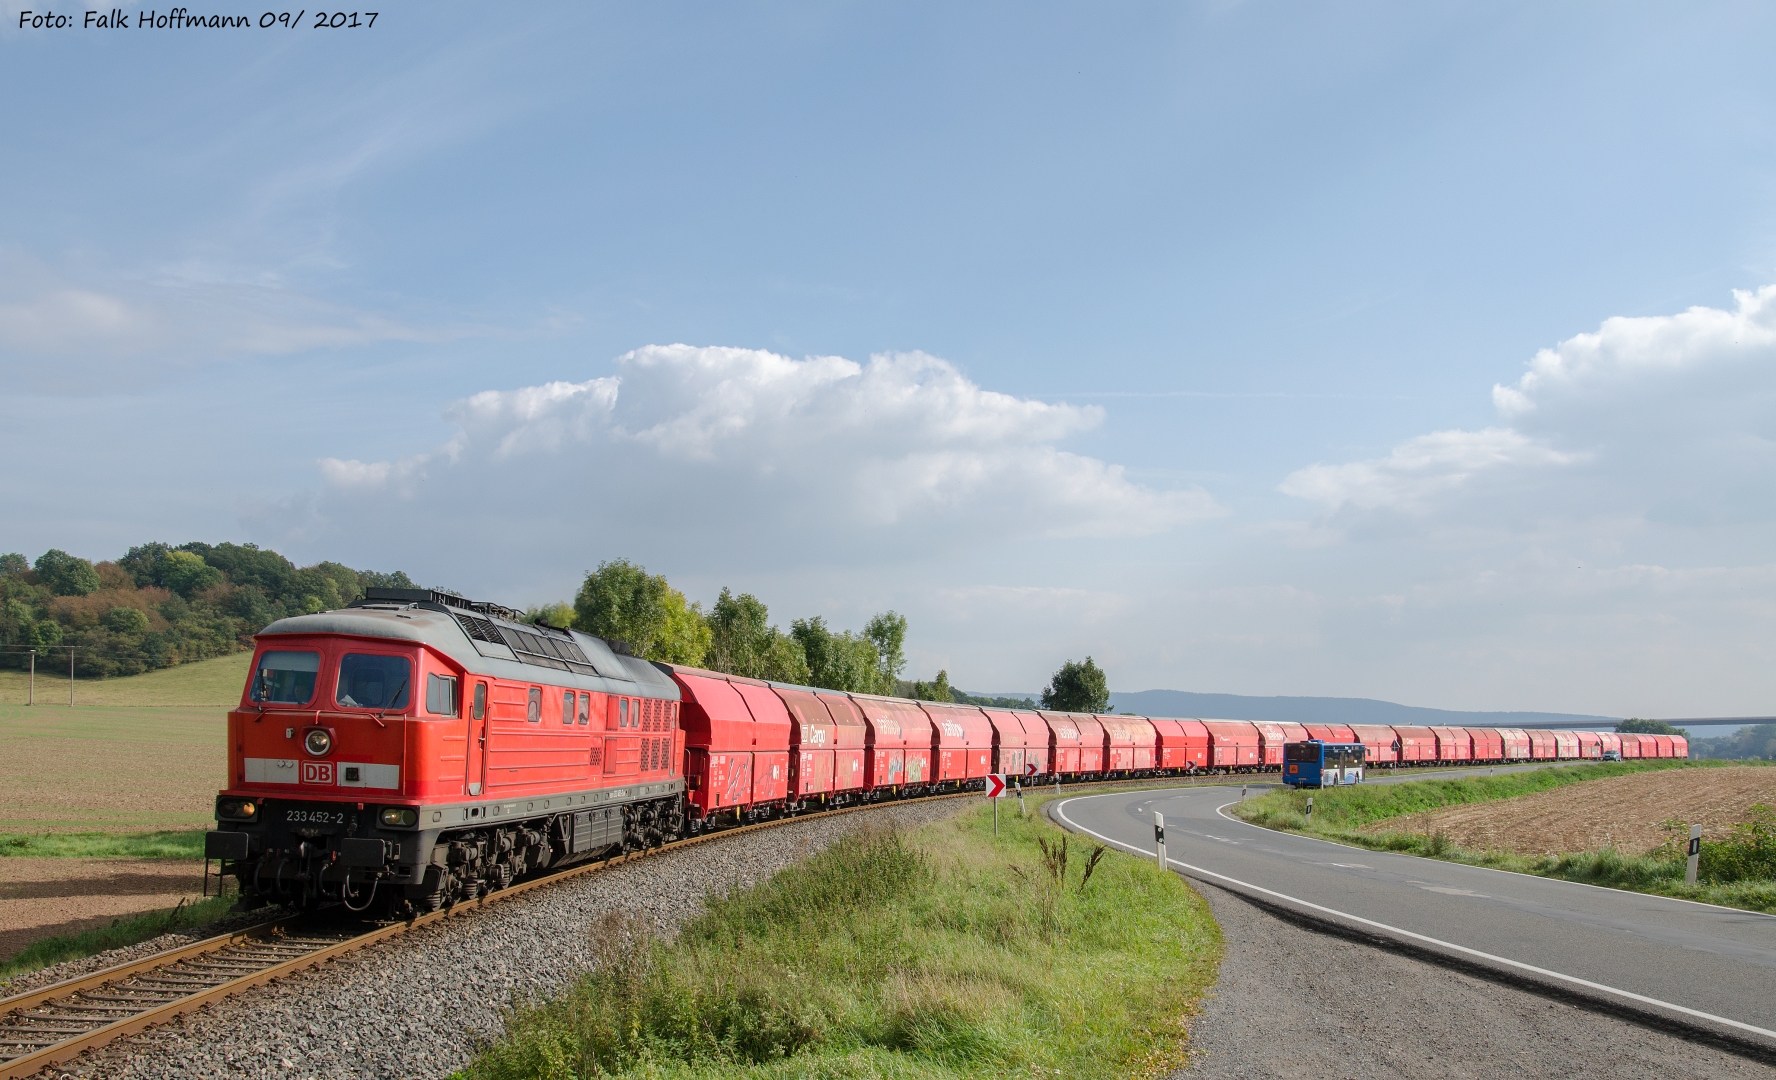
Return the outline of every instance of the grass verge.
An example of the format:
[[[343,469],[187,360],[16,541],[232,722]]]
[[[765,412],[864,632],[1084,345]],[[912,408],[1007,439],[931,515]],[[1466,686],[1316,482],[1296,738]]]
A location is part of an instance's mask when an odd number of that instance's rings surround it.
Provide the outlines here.
[[[63,936],[42,939],[0,962],[0,981],[52,965],[139,943],[172,931],[204,925],[224,918],[237,898],[231,894],[202,900],[166,910],[142,913],[113,920],[110,925]]]
[[[712,901],[669,942],[649,937],[646,920],[634,914],[610,915],[595,928],[596,964],[557,999],[518,1006],[503,1035],[458,1076],[480,1080],[608,1076],[666,1078],[894,1077],[915,1080],[1043,1074],[1086,1078],[1161,1075],[1184,1062],[1185,1019],[1215,974],[1222,946],[1206,904],[1176,876],[1120,853],[1085,847],[1039,818],[1001,809],[1000,835],[992,835],[991,810],[979,807],[914,832],[859,832],[752,888]]]
[[[1544,769],[1486,777],[1477,776],[1318,790],[1281,789],[1236,805],[1230,812],[1253,824],[1375,850],[1392,851],[1499,869],[1753,910],[1776,913],[1776,816],[1767,811],[1741,826],[1729,841],[1704,841],[1698,885],[1685,884],[1685,850],[1674,840],[1645,855],[1630,855],[1611,848],[1542,856],[1459,848],[1443,832],[1369,831],[1365,828],[1391,819],[1452,806],[1505,799],[1597,779],[1663,769],[1720,767],[1744,762],[1633,761]],[[1308,797],[1315,799],[1311,819],[1306,813]]]
[[[0,833],[0,857],[51,858],[203,859],[205,830],[199,829],[126,834],[86,833]]]

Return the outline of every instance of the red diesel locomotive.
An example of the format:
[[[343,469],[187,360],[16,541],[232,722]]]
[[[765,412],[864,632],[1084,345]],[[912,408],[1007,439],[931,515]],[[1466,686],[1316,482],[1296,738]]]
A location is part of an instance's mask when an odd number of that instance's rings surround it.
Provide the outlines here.
[[[504,887],[527,873],[663,843],[679,836],[822,808],[972,789],[995,771],[1043,782],[1278,770],[1284,743],[1311,739],[1364,743],[1370,765],[1477,764],[1540,760],[1688,756],[1684,739],[1608,733],[1332,725],[1085,715],[920,702],[772,683],[636,659],[622,645],[579,632],[523,623],[512,610],[430,590],[374,589],[349,608],[281,620],[261,631],[241,704],[229,713],[229,785],[216,800],[218,830],[208,834],[205,853],[238,879],[243,903],[277,902],[308,906],[331,902],[384,914],[431,910]]]

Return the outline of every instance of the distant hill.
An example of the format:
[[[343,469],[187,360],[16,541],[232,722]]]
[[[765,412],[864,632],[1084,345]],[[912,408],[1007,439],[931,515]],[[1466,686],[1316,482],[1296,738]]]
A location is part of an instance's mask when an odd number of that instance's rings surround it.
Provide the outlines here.
[[[1131,693],[1111,693],[1111,706],[1118,712],[1142,715],[1347,724],[1357,723],[1418,726],[1545,727],[1558,726],[1612,728],[1621,718],[1590,715],[1544,712],[1468,712],[1409,706],[1372,699],[1323,697],[1262,697],[1163,690],[1153,690]]]
[[[1341,724],[1356,723],[1417,726],[1536,727],[1613,728],[1622,718],[1589,715],[1543,712],[1470,712],[1408,706],[1372,699],[1323,697],[1266,697],[1185,692],[1173,690],[1152,690],[1128,693],[1111,692],[1110,701],[1115,712],[1160,717],[1189,717]],[[1040,698],[1040,694],[1019,694],[1002,696]]]

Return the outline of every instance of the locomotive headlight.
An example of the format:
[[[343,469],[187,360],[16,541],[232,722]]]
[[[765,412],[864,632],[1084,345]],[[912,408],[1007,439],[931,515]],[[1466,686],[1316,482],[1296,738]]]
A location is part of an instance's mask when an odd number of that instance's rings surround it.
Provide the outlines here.
[[[418,814],[415,809],[402,807],[388,807],[381,810],[380,815],[381,825],[395,827],[409,827],[417,824]]]
[[[217,803],[217,814],[219,818],[238,820],[252,820],[256,817],[257,807],[253,800],[229,799],[223,799]]]
[[[312,729],[306,734],[304,742],[305,748],[311,756],[320,757],[324,756],[331,750],[332,737],[325,729]]]

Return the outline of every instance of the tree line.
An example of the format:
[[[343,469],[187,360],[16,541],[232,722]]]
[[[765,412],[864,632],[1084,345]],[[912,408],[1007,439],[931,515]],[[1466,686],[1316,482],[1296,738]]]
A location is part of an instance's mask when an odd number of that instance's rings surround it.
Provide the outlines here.
[[[666,578],[625,559],[604,562],[587,575],[572,604],[561,603],[530,609],[525,618],[624,642],[637,656],[747,677],[843,691],[1012,708],[1037,708],[1033,700],[970,695],[952,687],[946,670],[930,682],[902,680],[907,619],[891,609],[874,615],[860,632],[833,630],[821,616],[793,620],[787,632],[772,624],[766,604],[752,594],[724,589],[707,612],[670,585]],[[1042,696],[1042,707],[1059,711],[1107,712],[1107,678],[1089,656],[1081,664],[1070,660],[1056,673]]]
[[[73,647],[75,673],[86,678],[131,675],[251,648],[253,635],[277,619],[345,607],[372,587],[417,588],[407,573],[357,570],[330,560],[299,568],[282,554],[250,544],[195,542],[174,546],[162,542],[138,545],[116,560],[93,562],[54,548],[32,561],[14,552],[0,558],[0,667],[23,668],[32,649],[65,663],[64,648]],[[1106,677],[1091,659],[1063,664],[1037,701],[969,694],[952,686],[945,670],[929,681],[904,679],[907,618],[892,610],[877,613],[858,631],[834,629],[820,616],[794,619],[786,632],[771,622],[767,606],[754,595],[725,588],[707,611],[640,565],[618,558],[587,574],[573,601],[531,608],[524,618],[624,642],[637,656],[753,678],[852,692],[997,707],[1102,713],[1109,707]]]
[[[130,675],[250,648],[253,635],[276,619],[341,607],[362,596],[367,587],[415,587],[405,572],[359,571],[331,561],[300,568],[278,553],[249,544],[151,543],[130,548],[120,559],[93,562],[53,548],[33,561],[18,553],[0,555],[0,647],[0,666],[17,669],[28,665],[30,648],[55,655],[58,665],[67,662],[63,648],[73,645],[75,673],[87,677]]]

